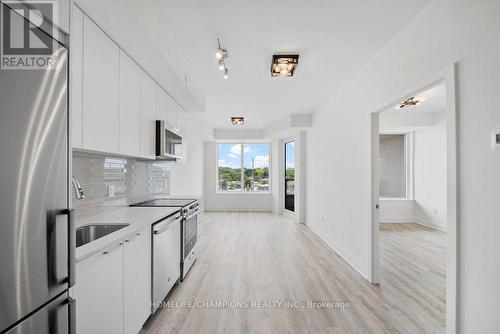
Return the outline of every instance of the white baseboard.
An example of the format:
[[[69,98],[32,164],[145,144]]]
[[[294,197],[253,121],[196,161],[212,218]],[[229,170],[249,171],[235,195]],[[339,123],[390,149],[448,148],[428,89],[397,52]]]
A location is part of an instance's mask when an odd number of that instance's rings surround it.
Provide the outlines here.
[[[427,227],[438,230],[444,232],[446,232],[446,226],[444,226],[427,221],[419,218],[409,217],[387,217],[379,219],[381,224],[398,223],[414,223]]]
[[[207,208],[206,207],[205,212],[269,212],[273,213],[272,209],[251,209],[247,208],[243,209],[237,208]]]
[[[425,220],[419,219],[417,217],[417,221],[416,222],[421,225],[444,232],[447,232],[447,230],[446,226],[441,225],[430,222]]]
[[[416,218],[412,217],[383,217],[385,218],[380,218],[380,223],[417,223],[417,222]]]
[[[347,251],[327,236],[317,230],[310,225],[306,223],[305,225],[316,235],[324,242],[336,253],[345,261],[356,271],[363,277],[368,280],[368,271],[366,266],[359,261]]]

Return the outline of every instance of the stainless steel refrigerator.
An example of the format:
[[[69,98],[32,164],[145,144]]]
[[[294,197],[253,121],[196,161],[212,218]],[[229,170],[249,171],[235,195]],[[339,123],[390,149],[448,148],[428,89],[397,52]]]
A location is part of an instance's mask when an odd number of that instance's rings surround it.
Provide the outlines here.
[[[53,51],[58,57],[58,68],[48,70],[32,69],[0,69],[0,333],[70,333],[74,323],[74,302],[69,298],[68,291],[74,280],[74,231],[68,197],[68,159],[69,155],[68,134],[68,51],[64,45],[56,43]]]

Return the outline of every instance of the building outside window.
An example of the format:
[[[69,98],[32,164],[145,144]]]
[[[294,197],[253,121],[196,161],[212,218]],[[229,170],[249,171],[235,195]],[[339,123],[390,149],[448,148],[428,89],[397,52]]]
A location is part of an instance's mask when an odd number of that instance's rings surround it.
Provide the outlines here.
[[[410,198],[410,173],[409,138],[409,134],[381,134],[379,138],[379,167],[380,189],[380,198]]]
[[[266,143],[244,144],[232,144],[222,143],[218,145],[218,166],[217,170],[218,192],[270,192],[270,169],[269,165],[270,149],[270,145]]]

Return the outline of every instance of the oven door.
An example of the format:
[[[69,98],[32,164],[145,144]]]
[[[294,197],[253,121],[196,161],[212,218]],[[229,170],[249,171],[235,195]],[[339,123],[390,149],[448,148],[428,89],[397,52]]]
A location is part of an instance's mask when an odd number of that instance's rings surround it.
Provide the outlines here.
[[[184,260],[190,253],[196,245],[198,237],[197,225],[198,225],[197,221],[198,217],[197,210],[196,210],[185,217],[183,221],[183,250],[182,259]]]

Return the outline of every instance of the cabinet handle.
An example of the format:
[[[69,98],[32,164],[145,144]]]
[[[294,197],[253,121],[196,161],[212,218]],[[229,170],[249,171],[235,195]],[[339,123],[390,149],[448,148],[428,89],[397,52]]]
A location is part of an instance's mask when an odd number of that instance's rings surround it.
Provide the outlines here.
[[[137,232],[132,238],[124,240],[126,242],[130,242],[131,240],[136,238],[142,234],[139,232]]]
[[[121,241],[120,243],[113,247],[106,249],[108,250],[103,251],[104,256],[105,255],[109,254],[114,251],[120,248],[123,244]]]

